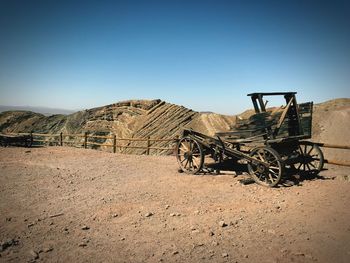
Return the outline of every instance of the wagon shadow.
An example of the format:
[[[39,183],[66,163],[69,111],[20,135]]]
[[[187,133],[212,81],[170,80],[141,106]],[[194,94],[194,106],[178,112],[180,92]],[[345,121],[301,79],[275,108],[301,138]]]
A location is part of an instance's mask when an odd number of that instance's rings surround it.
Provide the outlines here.
[[[240,163],[235,163],[232,166],[232,161],[226,163],[224,162],[220,164],[214,164],[206,165],[202,171],[198,173],[198,175],[207,176],[213,176],[233,174],[234,177],[241,177],[238,181],[244,185],[248,185],[256,182],[249,176],[249,172],[246,164]],[[284,176],[279,184],[275,188],[287,187],[296,186],[302,186],[303,181],[324,180],[331,180],[331,178],[322,176],[317,173],[307,172],[309,173],[303,172],[299,172],[295,169],[289,168],[285,168],[284,172]]]
[[[289,168],[285,168],[285,175],[281,183],[281,186],[285,187],[296,186],[302,186],[303,181],[323,180],[332,180],[332,178],[322,176],[317,172],[299,172],[294,169]],[[322,169],[325,170],[327,169]]]

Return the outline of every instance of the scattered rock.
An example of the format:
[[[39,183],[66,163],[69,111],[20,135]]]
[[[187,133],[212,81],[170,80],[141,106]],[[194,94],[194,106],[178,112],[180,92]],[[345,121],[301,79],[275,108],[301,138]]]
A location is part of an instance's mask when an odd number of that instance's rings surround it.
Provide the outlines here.
[[[179,213],[170,213],[169,216],[173,217],[177,216],[181,216],[181,214]]]
[[[43,250],[43,252],[47,253],[53,251],[53,247],[51,246],[47,246],[49,247],[45,247]]]
[[[149,212],[144,215],[146,217],[150,217],[155,214],[151,212]]]
[[[222,257],[224,258],[228,257],[228,253],[222,253]]]
[[[32,257],[34,259],[38,259],[39,258],[39,254],[35,251],[34,250],[30,250],[29,253]]]
[[[85,230],[89,230],[91,228],[89,227],[85,225],[86,226],[84,226],[80,229]]]
[[[14,239],[8,239],[8,240],[1,242],[0,243],[0,252],[1,252],[8,248],[9,247],[14,246],[19,244],[19,241]]]
[[[225,227],[228,226],[226,222],[225,224],[225,220],[224,222],[223,220],[219,222],[219,224],[221,227]]]
[[[49,218],[51,218],[58,217],[64,215],[64,213],[58,213],[56,214],[50,215]]]
[[[26,226],[29,228],[35,225],[35,223],[31,223]]]

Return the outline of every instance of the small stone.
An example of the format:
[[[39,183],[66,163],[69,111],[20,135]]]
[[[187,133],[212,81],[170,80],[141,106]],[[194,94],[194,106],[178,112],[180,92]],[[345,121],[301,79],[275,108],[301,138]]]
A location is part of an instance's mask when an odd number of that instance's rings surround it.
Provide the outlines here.
[[[119,240],[124,241],[125,239],[125,237],[123,237]]]
[[[152,217],[150,216],[155,215],[151,212],[146,213],[144,216],[147,217]]]
[[[209,231],[209,236],[214,236],[215,235],[213,231]]]
[[[113,218],[118,217],[118,214],[114,213],[116,214],[112,214],[112,216]]]
[[[169,209],[170,207],[170,205],[166,205],[165,208],[165,209]]]
[[[228,253],[222,253],[222,257],[224,258],[228,257]]]
[[[39,254],[35,251],[34,250],[30,250],[29,253],[32,257],[34,259],[38,259],[39,258]]]
[[[173,217],[177,215],[174,213],[170,213],[169,217],[170,216]]]
[[[43,250],[43,252],[47,253],[53,251],[53,247],[51,246],[47,247],[46,246]]]
[[[220,221],[219,224],[221,227],[224,227],[229,226],[224,222],[226,221]]]
[[[87,226],[84,226],[80,229],[85,230],[89,230],[91,228]]]
[[[249,257],[248,254],[245,254],[244,257],[247,258]]]
[[[173,255],[176,255],[180,253],[178,251],[175,251],[174,250]]]
[[[87,244],[86,242],[82,242],[81,243],[80,242],[78,246],[80,247],[84,247],[88,245]]]
[[[199,215],[201,213],[199,212],[201,211],[198,210],[194,211],[194,213],[195,215]]]

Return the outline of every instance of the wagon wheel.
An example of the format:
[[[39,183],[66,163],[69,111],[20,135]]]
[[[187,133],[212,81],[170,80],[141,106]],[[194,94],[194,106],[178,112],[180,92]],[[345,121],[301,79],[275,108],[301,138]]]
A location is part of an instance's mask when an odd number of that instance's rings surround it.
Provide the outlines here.
[[[259,184],[264,186],[273,187],[277,185],[281,179],[284,169],[284,165],[279,154],[273,149],[268,147],[257,147],[251,151],[250,155],[258,160],[262,161],[268,164],[266,166],[262,164],[251,162],[248,165],[248,169],[255,182]]]
[[[295,167],[299,173],[304,174],[312,174],[316,175],[317,174],[322,170],[324,163],[324,157],[322,152],[319,146],[318,145],[311,142],[303,141],[305,142],[300,142],[299,146],[297,151],[299,155],[300,161],[299,163],[295,164]]]
[[[204,160],[204,155],[203,150],[200,144],[195,140],[189,137],[184,137],[177,143],[176,154],[177,160],[182,171],[186,173],[192,174],[196,174],[197,173],[202,169]]]

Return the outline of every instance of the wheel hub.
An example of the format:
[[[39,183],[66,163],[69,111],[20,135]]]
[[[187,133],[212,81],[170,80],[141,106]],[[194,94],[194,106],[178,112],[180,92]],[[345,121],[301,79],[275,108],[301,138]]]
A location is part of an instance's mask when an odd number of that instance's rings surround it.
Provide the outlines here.
[[[258,164],[257,169],[257,170],[259,173],[263,173],[267,170],[266,169],[265,165],[261,164]]]
[[[184,153],[184,158],[187,159],[192,159],[192,152],[189,151]]]

